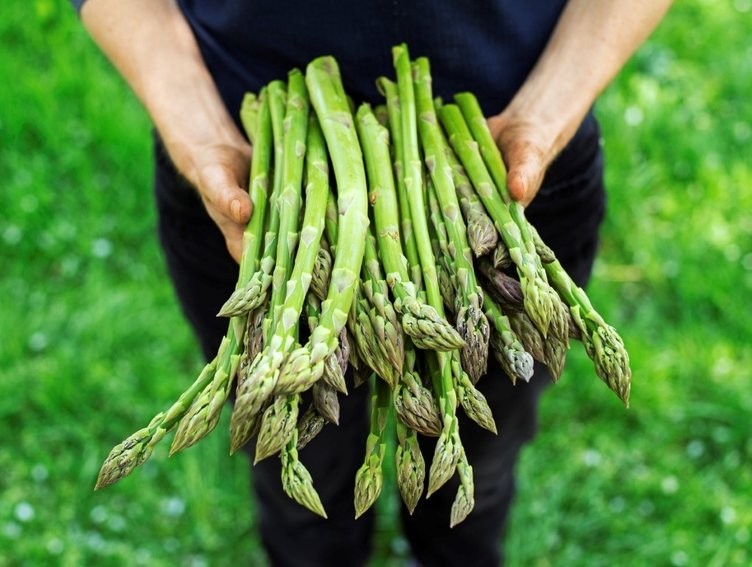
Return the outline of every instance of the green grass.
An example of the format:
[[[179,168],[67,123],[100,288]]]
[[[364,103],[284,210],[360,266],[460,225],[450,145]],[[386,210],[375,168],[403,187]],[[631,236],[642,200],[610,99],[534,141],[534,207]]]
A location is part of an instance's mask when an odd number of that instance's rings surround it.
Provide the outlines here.
[[[168,461],[164,447],[138,472],[105,492],[91,491],[100,463],[109,448],[169,404],[202,366],[197,347],[173,297],[155,237],[148,120],[133,96],[89,41],[65,2],[37,1],[4,4],[0,27],[0,180],[0,447],[0,567],[52,565],[229,565],[262,563],[244,457],[227,457],[227,415],[214,434],[194,448]],[[638,53],[597,105],[605,142],[610,207],[594,281],[589,290],[594,302],[622,332],[634,361],[632,408],[625,411],[594,374],[580,347],[573,348],[564,378],[543,398],[538,439],[522,455],[519,490],[506,544],[510,566],[745,565],[752,563],[752,446],[750,435],[752,359],[752,169],[750,165],[752,49],[743,19],[749,16],[750,2],[678,2],[652,39]],[[405,545],[391,526],[397,500],[392,490],[381,503],[376,565],[402,565]]]

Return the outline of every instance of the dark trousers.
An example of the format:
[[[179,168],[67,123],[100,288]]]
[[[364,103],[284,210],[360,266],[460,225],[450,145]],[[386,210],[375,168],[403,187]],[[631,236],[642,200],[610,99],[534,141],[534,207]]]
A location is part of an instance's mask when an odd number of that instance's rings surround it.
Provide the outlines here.
[[[430,498],[419,503],[414,515],[402,514],[403,529],[420,566],[494,566],[501,563],[501,539],[515,488],[515,466],[521,447],[535,435],[538,398],[550,379],[541,366],[530,383],[513,385],[490,356],[488,374],[477,383],[493,410],[500,435],[494,436],[460,415],[460,432],[475,478],[475,509],[463,523],[450,530],[449,513],[457,486],[456,477]],[[322,520],[287,497],[281,489],[279,459],[269,458],[253,468],[252,478],[259,505],[258,516],[263,542],[273,565],[296,567],[363,566],[371,551],[372,512],[354,521],[353,490],[355,474],[362,462],[368,427],[368,390],[362,386],[341,399],[341,422],[339,427],[328,425],[300,454],[310,472],[330,519]],[[183,309],[198,336],[206,358],[213,358],[228,322],[214,316],[234,287],[238,268],[227,252],[221,234],[206,214],[194,190],[177,175],[157,139],[156,148],[156,188],[160,236],[170,274]],[[592,120],[553,164],[538,197],[528,209],[528,216],[576,282],[583,285],[589,276],[597,247],[597,233],[605,207],[597,123]],[[433,454],[433,440],[425,438],[422,449],[428,465]]]

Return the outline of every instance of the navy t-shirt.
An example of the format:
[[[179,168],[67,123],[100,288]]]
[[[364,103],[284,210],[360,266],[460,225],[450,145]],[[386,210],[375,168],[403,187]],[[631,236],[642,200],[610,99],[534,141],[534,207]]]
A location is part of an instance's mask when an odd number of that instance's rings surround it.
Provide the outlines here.
[[[339,63],[346,88],[355,100],[381,101],[373,84],[379,75],[394,77],[390,47],[406,41],[412,57],[425,56],[430,58],[436,94],[446,98],[463,90],[473,90],[487,113],[497,113],[503,109],[525,78],[542,51],[564,5],[565,0],[470,0],[466,2],[433,0],[330,0],[321,2],[286,0],[263,2],[248,0],[177,0],[196,35],[207,64],[231,110],[238,109],[244,90],[257,90],[272,79],[285,78],[290,67],[301,67],[318,55],[333,55]]]
[[[463,2],[443,0],[283,0],[269,1],[247,0],[176,0],[194,32],[203,56],[230,113],[237,120],[243,94],[247,91],[257,92],[272,79],[284,79],[292,67],[304,68],[311,59],[321,55],[334,55],[338,61],[346,89],[355,101],[384,102],[375,87],[375,78],[384,75],[394,78],[391,47],[406,41],[412,57],[427,56],[430,60],[435,94],[449,101],[454,93],[469,90],[476,94],[487,116],[500,112],[512,98],[540,56],[567,0],[468,0]],[[592,144],[597,142],[597,127],[591,113],[575,138],[592,153]],[[84,0],[71,0],[79,9]]]
[[[487,114],[498,113],[505,106],[524,80],[542,51],[566,2],[562,0],[469,0],[465,2],[438,0],[330,0],[324,1],[294,0],[259,1],[253,0],[177,0],[193,30],[207,65],[231,113],[236,115],[245,90],[256,91],[270,80],[283,79],[292,67],[302,68],[317,55],[334,55],[338,60],[347,90],[355,100],[381,101],[374,86],[376,77],[383,75],[394,77],[390,47],[406,41],[413,57],[426,56],[430,58],[436,94],[445,98],[464,90],[474,91]],[[79,9],[85,0],[72,0]]]

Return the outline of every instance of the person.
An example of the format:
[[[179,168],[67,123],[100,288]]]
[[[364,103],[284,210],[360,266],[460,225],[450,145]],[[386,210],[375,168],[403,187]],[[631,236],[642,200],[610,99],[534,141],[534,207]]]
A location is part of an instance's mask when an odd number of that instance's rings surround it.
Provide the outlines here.
[[[393,76],[390,47],[405,41],[414,56],[427,55],[432,63],[434,92],[447,100],[455,93],[469,89],[478,96],[508,169],[508,187],[513,197],[527,206],[527,215],[576,282],[583,286],[590,274],[605,206],[600,131],[591,109],[596,98],[667,11],[671,0],[584,0],[451,2],[423,0],[250,2],[245,0],[73,0],[89,33],[134,90],[152,118],[155,128],[155,184],[160,238],[177,295],[208,359],[214,356],[227,322],[214,316],[235,284],[243,229],[252,212],[246,186],[252,148],[239,127],[238,111],[243,92],[254,91],[324,53],[337,57],[347,92],[357,101],[381,102],[373,83],[379,75]],[[538,397],[549,379],[540,368],[531,382],[513,387],[492,360],[488,375],[478,383],[493,409],[500,433],[495,437],[464,421],[459,428],[475,474],[476,506],[466,521],[450,531],[447,518],[457,484],[445,486],[429,500],[421,500],[413,517],[403,512],[401,521],[417,565],[496,565],[502,562],[501,540],[515,485],[515,464],[521,447],[535,434]],[[343,398],[340,427],[329,426],[301,453],[330,517],[323,521],[286,497],[280,488],[278,459],[268,459],[253,468],[261,537],[273,566],[356,566],[368,561],[374,514],[353,520],[352,483],[361,461],[368,418],[365,387]]]

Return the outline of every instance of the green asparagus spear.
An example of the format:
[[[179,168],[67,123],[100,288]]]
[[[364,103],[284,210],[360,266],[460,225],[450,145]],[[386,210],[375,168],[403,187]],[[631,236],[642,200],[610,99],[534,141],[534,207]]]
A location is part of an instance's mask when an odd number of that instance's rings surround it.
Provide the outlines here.
[[[281,475],[282,485],[285,493],[306,508],[324,518],[327,516],[319,496],[313,486],[311,475],[298,458],[298,431],[294,430],[290,441],[291,449],[281,452]]]
[[[485,306],[487,316],[494,326],[494,332],[492,336],[492,345],[494,354],[502,368],[514,384],[518,378],[528,383],[532,377],[534,370],[534,361],[530,353],[526,352],[522,344],[512,329],[510,321],[500,308],[490,297],[486,297]]]
[[[280,306],[273,334],[263,352],[254,361],[249,371],[249,377],[238,394],[231,421],[231,444],[233,452],[249,440],[247,425],[274,390],[282,364],[297,343],[297,331],[324,226],[324,219],[328,186],[328,169],[321,131],[314,117],[308,118],[305,108],[305,87],[300,72],[290,75],[288,102],[290,117],[288,135],[293,136],[298,143],[286,141],[285,146],[303,155],[306,150],[295,150],[300,144],[300,136],[307,134],[308,155],[305,163],[307,172],[306,203],[298,247],[292,271],[286,283],[286,296]],[[285,177],[284,185],[291,208],[295,206],[294,185],[302,180],[296,164]],[[279,239],[281,249],[278,253],[278,265],[282,270],[288,261],[279,259],[280,254],[289,253],[289,248]],[[287,226],[289,235],[293,235],[292,223],[283,217],[280,223],[280,231]],[[260,434],[267,430],[262,422]],[[301,127],[300,120],[305,120],[306,128]],[[271,300],[274,307],[275,293]]]
[[[424,156],[438,200],[449,240],[449,247],[457,292],[455,296],[455,309],[456,327],[465,342],[461,352],[463,366],[475,383],[486,371],[490,328],[482,310],[483,294],[476,281],[471,252],[467,239],[467,229],[461,213],[453,180],[452,171],[446,156],[447,150],[434,108],[429,61],[425,58],[418,58],[413,65],[415,80],[415,94],[418,129]]]
[[[430,240],[426,212],[422,168],[419,151],[416,108],[411,65],[407,47],[403,44],[392,49],[400,102],[404,173],[410,211],[428,303],[443,317],[443,307]],[[439,398],[439,403],[442,414],[443,427],[437,443],[429,473],[428,495],[435,491],[453,475],[461,447],[456,413],[457,399],[453,384],[449,353],[445,352],[429,353],[429,361],[434,367],[431,372]]]
[[[181,418],[185,415],[195,399],[212,380],[216,369],[217,361],[216,356],[203,370],[194,382],[167,411],[158,413],[151,421],[148,426],[137,431],[112,449],[101,467],[95,486],[95,490],[111,485],[128,475],[137,467],[144,463],[151,455],[154,447],[169,431],[175,427]],[[224,343],[229,339],[225,338]]]
[[[631,384],[631,371],[628,353],[621,338],[616,330],[606,322],[592,305],[586,293],[576,285],[558,261],[554,260],[543,264],[552,284],[567,305],[579,331],[586,351],[594,364],[597,375],[614,391],[623,403],[628,407]],[[534,238],[539,247],[544,246],[537,232],[532,228]]]
[[[389,387],[383,382],[374,378],[372,384],[373,391],[371,403],[371,417],[369,434],[367,438],[364,462],[356,473],[354,497],[355,517],[359,517],[371,507],[380,494],[383,482],[382,468],[386,445],[385,432],[389,410]]]
[[[286,102],[286,85],[280,81],[273,81],[266,87],[271,124],[271,132],[274,154],[273,182],[271,195],[268,200],[271,207],[266,223],[266,230],[263,243],[264,251],[254,273],[242,286],[238,286],[219,311],[218,316],[239,316],[259,307],[266,299],[268,289],[272,282],[272,273],[274,269],[277,237],[279,222],[279,209],[276,205],[278,196],[281,191],[282,173],[281,167],[283,151],[283,124]],[[260,139],[255,142],[254,154],[262,141],[268,147],[267,139]]]
[[[534,246],[527,230],[528,224],[520,212],[516,203],[505,203],[495,186],[478,149],[478,143],[474,140],[459,108],[453,104],[448,104],[441,107],[439,114],[442,123],[449,136],[450,142],[468,174],[481,200],[503,239],[517,268],[524,296],[525,308],[544,336],[548,335],[549,327],[556,336],[566,336],[566,312],[559,298],[550,286]]]
[[[230,393],[240,360],[240,352],[246,325],[245,316],[231,318],[227,333],[228,340],[218,354],[216,371],[212,381],[194,401],[189,410],[181,421],[171,447],[171,455],[196,443],[215,428],[219,420],[222,409]],[[256,141],[256,148],[252,159],[250,177],[250,196],[253,206],[253,214],[244,231],[243,254],[238,278],[237,289],[242,289],[256,269],[261,245],[261,234],[264,224],[267,199],[268,177],[271,159],[271,118],[268,98],[264,89],[262,92],[259,113],[256,120],[257,130],[253,137]]]
[[[466,519],[474,507],[474,489],[473,470],[469,462],[463,448],[457,466],[460,482],[456,496],[451,509],[450,518],[450,528],[452,528]]]
[[[395,455],[395,465],[398,488],[404,503],[411,515],[413,513],[423,492],[425,476],[425,462],[421,451],[416,432],[398,421],[396,425],[398,444]]]
[[[357,283],[364,252],[366,229],[368,225],[368,193],[362,156],[348,102],[343,95],[344,91],[336,62],[332,57],[320,57],[307,66],[306,79],[312,103],[318,116],[331,157],[338,189],[338,240],[327,299],[323,302],[319,326],[313,331],[307,344],[293,352],[286,362],[277,385],[281,392],[302,391],[312,386],[322,376],[325,359],[337,348],[339,334],[345,326]]]
[[[412,227],[412,221],[403,224],[401,233],[399,215],[408,209],[406,191],[403,199],[400,195],[399,206],[394,180],[389,163],[389,140],[387,130],[378,123],[368,105],[361,105],[357,114],[357,124],[367,168],[371,203],[373,207],[375,230],[380,257],[386,273],[386,279],[395,298],[394,306],[401,316],[402,328],[419,348],[443,350],[451,350],[462,346],[462,339],[449,323],[432,308],[417,299],[417,289],[411,280],[420,282],[422,278],[409,275],[414,273],[407,264],[419,261],[416,248],[413,259],[403,257],[402,239],[415,245],[411,227],[406,234],[405,226]],[[385,83],[389,92],[394,87],[393,83]],[[394,136],[396,152],[396,140],[402,137]],[[397,103],[392,100],[390,109]],[[395,163],[403,161],[395,157]],[[406,245],[406,250],[410,250],[412,246]]]

